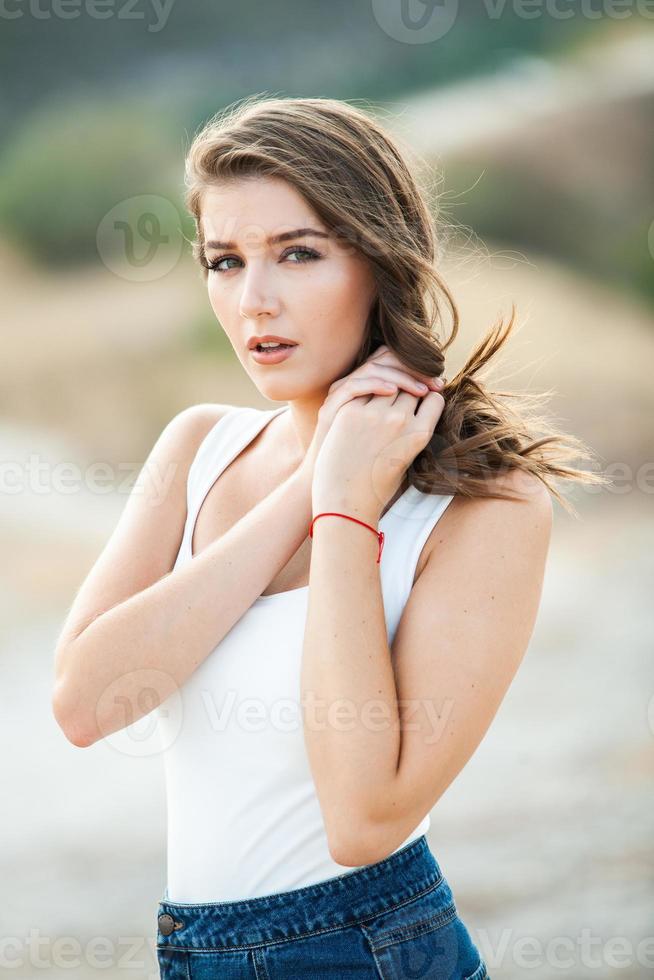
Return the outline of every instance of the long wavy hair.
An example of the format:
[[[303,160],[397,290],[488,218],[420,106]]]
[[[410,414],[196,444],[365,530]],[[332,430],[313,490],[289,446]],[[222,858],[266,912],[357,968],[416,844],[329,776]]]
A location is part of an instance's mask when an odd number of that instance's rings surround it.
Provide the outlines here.
[[[429,376],[444,375],[445,353],[457,334],[460,320],[455,300],[437,269],[437,229],[427,185],[421,186],[417,159],[399,144],[370,113],[348,102],[327,98],[285,98],[256,95],[245,98],[216,113],[195,135],[185,158],[185,203],[196,222],[196,239],[190,244],[206,281],[208,270],[200,221],[203,190],[229,178],[282,177],[303,196],[328,229],[369,260],[377,288],[361,346],[351,370],[356,368],[381,344],[387,345],[406,367]],[[500,319],[470,354],[464,365],[443,389],[444,409],[431,439],[405,472],[405,482],[426,493],[517,499],[497,478],[515,469],[529,472],[541,481],[569,513],[577,513],[557,489],[555,480],[600,484],[611,482],[602,474],[566,465],[571,459],[594,459],[594,453],[576,437],[561,432],[538,408],[551,393],[491,391],[481,378],[482,370],[504,344],[515,325],[516,311],[514,304],[507,325]],[[449,321],[449,337],[443,337]]]

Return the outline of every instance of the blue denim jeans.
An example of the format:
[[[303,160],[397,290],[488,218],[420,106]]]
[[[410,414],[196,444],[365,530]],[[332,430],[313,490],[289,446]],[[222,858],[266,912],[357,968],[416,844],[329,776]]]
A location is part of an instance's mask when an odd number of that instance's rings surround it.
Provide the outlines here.
[[[288,980],[332,978],[339,980],[486,980],[489,976],[486,965],[458,913],[449,885],[423,836],[384,860],[309,886],[241,901],[194,904],[170,902],[165,894],[158,911],[157,954],[161,980]]]

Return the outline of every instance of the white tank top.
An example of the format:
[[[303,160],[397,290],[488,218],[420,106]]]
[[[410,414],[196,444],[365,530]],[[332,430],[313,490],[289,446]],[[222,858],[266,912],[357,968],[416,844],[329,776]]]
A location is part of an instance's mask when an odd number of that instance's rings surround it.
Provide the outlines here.
[[[165,764],[167,807],[167,897],[172,902],[199,903],[241,900],[303,887],[355,869],[335,863],[329,852],[323,821],[304,744],[301,714],[300,672],[309,587],[302,587],[281,593],[258,597],[183,685],[156,708]],[[454,496],[425,494],[411,485],[377,524],[386,537],[379,567],[389,646],[393,639],[413,582],[416,566],[427,537]],[[270,411],[239,407],[231,409],[207,433],[189,469],[187,495],[187,518],[175,568],[190,560],[192,533],[200,506],[217,477],[274,417],[290,407],[286,405]],[[397,850],[426,832],[431,824],[428,813]]]

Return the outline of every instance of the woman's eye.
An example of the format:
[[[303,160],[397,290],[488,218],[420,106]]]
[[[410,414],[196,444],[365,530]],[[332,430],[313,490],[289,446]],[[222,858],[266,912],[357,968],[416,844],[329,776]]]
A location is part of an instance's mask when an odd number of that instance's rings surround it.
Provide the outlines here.
[[[281,255],[283,260],[292,254],[298,254],[301,255],[290,264],[300,264],[321,258],[320,254],[313,249],[294,246]],[[224,272],[234,267],[221,267],[221,263],[230,261],[241,262],[236,256],[222,256],[212,261],[205,262],[206,268],[211,271]]]
[[[320,258],[320,255],[312,249],[298,247],[293,247],[285,252],[283,257],[293,253],[302,253],[308,256],[308,258],[300,259],[296,261],[303,262],[310,261],[314,259]]]
[[[224,256],[214,260],[206,262],[206,268],[212,271],[217,271],[222,272],[227,270],[220,268],[219,269],[220,263],[231,260],[238,261],[235,256]]]

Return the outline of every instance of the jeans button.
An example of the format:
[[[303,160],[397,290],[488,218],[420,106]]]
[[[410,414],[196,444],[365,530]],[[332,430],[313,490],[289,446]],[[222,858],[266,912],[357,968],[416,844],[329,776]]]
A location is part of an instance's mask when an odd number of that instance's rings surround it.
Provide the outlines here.
[[[165,936],[169,936],[175,929],[175,922],[172,916],[166,912],[158,916],[158,925],[160,933]]]

